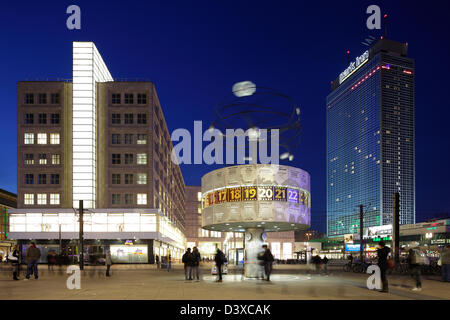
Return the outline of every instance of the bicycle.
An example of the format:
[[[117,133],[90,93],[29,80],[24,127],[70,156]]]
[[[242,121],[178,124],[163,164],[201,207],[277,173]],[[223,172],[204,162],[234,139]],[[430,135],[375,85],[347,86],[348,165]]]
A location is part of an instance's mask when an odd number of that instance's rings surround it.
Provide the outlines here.
[[[349,262],[343,266],[343,271],[345,272],[349,272],[351,271],[353,267],[353,263],[351,262]]]

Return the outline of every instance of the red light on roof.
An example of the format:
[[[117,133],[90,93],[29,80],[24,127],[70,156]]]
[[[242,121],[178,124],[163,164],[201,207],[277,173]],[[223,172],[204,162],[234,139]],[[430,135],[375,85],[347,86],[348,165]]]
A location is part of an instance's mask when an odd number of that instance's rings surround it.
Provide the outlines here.
[[[383,39],[383,36],[381,36],[380,39]]]
[[[388,15],[386,14],[385,13],[384,18],[387,18]]]
[[[349,52],[351,51],[347,50],[347,54],[351,53]]]

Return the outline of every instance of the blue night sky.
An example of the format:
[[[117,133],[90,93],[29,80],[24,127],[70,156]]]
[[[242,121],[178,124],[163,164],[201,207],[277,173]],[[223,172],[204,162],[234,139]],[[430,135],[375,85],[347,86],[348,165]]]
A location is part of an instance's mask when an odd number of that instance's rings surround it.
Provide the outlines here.
[[[3,155],[0,159],[0,188],[13,192],[17,192],[16,171],[16,122],[16,82],[23,80],[71,78],[72,69],[71,65],[72,41],[94,41],[114,78],[145,78],[155,83],[170,132],[178,128],[186,128],[192,131],[194,120],[203,120],[206,127],[213,119],[213,106],[230,92],[233,84],[240,81],[249,80],[259,85],[276,89],[292,97],[301,108],[303,125],[301,143],[292,164],[310,172],[312,179],[312,227],[325,232],[326,208],[326,160],[325,99],[330,90],[330,84],[347,65],[346,50],[350,50],[352,60],[368,48],[360,43],[369,35],[379,37],[383,30],[367,30],[365,9],[374,3],[389,14],[388,38],[409,43],[409,56],[416,60],[416,190],[417,222],[450,209],[450,174],[447,166],[450,157],[448,121],[450,114],[448,94],[448,76],[450,72],[450,54],[448,16],[450,5],[448,1],[242,1],[199,0],[195,1],[5,1],[0,12],[0,32],[3,45],[0,54],[0,100],[3,113],[0,119],[0,132]],[[201,176],[217,166],[183,164],[182,169],[186,185],[199,185]],[[67,30],[66,25],[66,7],[74,3],[81,7],[81,30]]]

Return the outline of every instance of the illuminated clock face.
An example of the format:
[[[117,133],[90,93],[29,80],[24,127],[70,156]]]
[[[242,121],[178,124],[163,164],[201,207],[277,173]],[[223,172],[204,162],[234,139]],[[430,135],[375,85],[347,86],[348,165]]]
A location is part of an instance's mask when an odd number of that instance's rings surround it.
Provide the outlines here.
[[[249,241],[252,239],[252,235],[249,233],[248,232],[245,236],[246,240]]]

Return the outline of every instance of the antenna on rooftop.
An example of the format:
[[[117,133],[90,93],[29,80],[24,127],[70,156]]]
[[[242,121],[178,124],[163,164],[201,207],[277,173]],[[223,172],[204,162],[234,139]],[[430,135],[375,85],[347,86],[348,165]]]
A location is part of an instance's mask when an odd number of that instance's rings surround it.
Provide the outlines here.
[[[384,37],[387,38],[387,19],[388,15],[386,14],[384,14]]]

